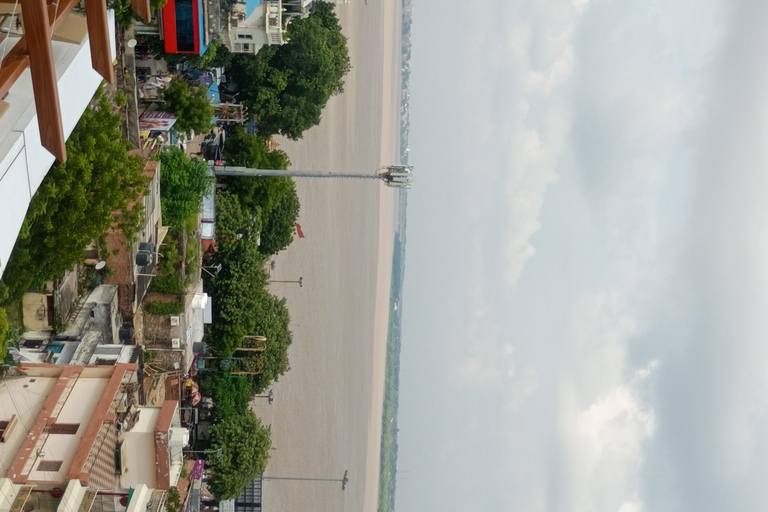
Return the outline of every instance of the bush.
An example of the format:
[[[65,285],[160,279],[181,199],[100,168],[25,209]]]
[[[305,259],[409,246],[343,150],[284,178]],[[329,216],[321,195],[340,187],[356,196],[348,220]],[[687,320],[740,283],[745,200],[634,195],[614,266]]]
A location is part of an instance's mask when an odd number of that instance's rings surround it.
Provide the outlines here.
[[[212,398],[214,406],[213,413],[217,420],[220,420],[244,414],[248,409],[249,404],[254,394],[253,390],[248,379],[240,377],[233,377],[221,372],[215,371],[206,373],[201,383],[202,387],[203,393]]]
[[[157,351],[151,350],[147,350],[143,352],[144,363],[150,363],[154,362],[157,356]]]
[[[184,305],[180,301],[174,302],[147,301],[144,305],[144,311],[149,314],[158,316],[171,315],[175,315],[183,313],[184,309]]]
[[[178,512],[181,505],[181,500],[179,490],[175,487],[171,487],[168,491],[167,497],[166,508],[167,512]]]
[[[9,329],[9,326],[6,311],[4,308],[0,308],[0,346],[3,350],[3,356],[5,351],[5,339]]]
[[[175,272],[168,275],[154,277],[151,282],[148,290],[152,292],[174,294],[181,294],[184,290],[184,284],[179,274]]]
[[[188,219],[193,216],[199,211],[203,197],[212,191],[215,180],[202,160],[189,158],[181,149],[172,147],[160,152],[159,159],[161,166],[161,204],[164,224],[169,225],[177,231],[183,230]]]

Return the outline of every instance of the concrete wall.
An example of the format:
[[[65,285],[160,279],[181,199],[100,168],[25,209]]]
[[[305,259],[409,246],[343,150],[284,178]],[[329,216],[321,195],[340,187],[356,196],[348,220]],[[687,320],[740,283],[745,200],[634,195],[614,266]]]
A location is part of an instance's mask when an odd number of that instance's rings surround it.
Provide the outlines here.
[[[57,382],[58,377],[36,377],[6,379],[0,390],[0,420],[9,421],[13,415],[17,416],[16,424],[11,434],[4,443],[0,443],[0,476],[6,476],[6,472],[13,462],[22,443],[26,438],[28,433],[42,407],[47,396]]]
[[[77,381],[57,418],[57,423],[68,424],[79,424],[80,426],[76,434],[50,434],[43,445],[41,460],[62,460],[63,464],[58,472],[38,472],[36,463],[30,473],[30,480],[39,481],[62,481],[66,480],[67,473],[81,443],[86,429],[106,388],[108,382],[108,378],[84,378],[80,377]]]
[[[120,485],[124,488],[134,487],[142,483],[154,488],[156,484],[155,461],[155,435],[154,431],[161,409],[155,408],[141,407],[139,419],[131,431],[123,433],[120,439],[125,443],[127,458],[123,465],[128,467],[127,473],[123,474],[120,479]]]

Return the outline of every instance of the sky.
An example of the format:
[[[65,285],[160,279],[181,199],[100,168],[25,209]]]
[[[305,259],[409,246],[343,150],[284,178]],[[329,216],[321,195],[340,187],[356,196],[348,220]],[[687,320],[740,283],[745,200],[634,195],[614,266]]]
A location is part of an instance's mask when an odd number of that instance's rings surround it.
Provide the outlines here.
[[[416,0],[413,10],[410,159],[417,181],[409,193],[398,452],[397,512],[504,511],[632,512],[768,510],[768,238],[768,2],[752,0]]]

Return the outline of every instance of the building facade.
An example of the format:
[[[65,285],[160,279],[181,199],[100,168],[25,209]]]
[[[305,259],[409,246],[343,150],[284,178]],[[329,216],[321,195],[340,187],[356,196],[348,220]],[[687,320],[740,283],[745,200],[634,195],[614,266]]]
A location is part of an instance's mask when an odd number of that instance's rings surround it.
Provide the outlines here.
[[[119,363],[111,366],[46,365],[25,364],[5,380],[0,390],[0,477],[21,485],[54,485],[62,490],[73,479],[83,486],[102,490],[134,488],[141,484],[163,491],[177,484],[183,461],[183,448],[188,439],[187,431],[180,426],[178,401],[166,401],[160,408],[140,407],[138,397],[137,364]]]

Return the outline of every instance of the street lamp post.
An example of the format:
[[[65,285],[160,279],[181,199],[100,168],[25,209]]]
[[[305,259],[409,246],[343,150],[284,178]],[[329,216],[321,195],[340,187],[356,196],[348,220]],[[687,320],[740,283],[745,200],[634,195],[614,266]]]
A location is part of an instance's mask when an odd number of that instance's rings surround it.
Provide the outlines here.
[[[299,277],[299,279],[297,280],[270,280],[269,283],[295,283],[299,285],[299,287],[303,287],[303,277]]]
[[[214,269],[216,274],[217,274],[221,271],[223,267],[221,263],[220,263],[216,266],[208,266],[210,267],[202,266],[201,268],[212,277],[215,277],[214,273],[213,273],[207,269],[211,268],[209,269]]]
[[[222,454],[222,448],[219,448],[215,450],[188,450],[183,452],[186,454],[190,454],[201,453],[214,455],[219,458]]]
[[[265,398],[267,399],[269,404],[272,404],[274,400],[274,393],[271,389],[267,395],[257,395],[253,398]]]
[[[294,477],[277,477],[263,476],[261,480],[276,480],[299,481],[306,481],[329,482],[337,482],[342,484],[342,490],[345,490],[346,486],[349,481],[348,474],[348,470],[345,470],[343,477],[335,479],[331,478],[316,478]]]

